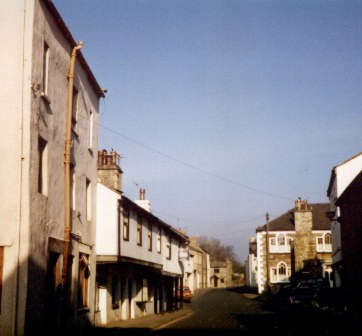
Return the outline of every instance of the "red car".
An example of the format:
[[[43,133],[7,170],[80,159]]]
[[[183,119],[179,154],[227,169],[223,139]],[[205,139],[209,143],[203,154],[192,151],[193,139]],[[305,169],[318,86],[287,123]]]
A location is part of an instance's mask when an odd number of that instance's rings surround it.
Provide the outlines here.
[[[189,287],[185,286],[183,289],[183,301],[186,302],[191,302],[192,297],[192,293]],[[177,292],[177,298],[180,299],[181,295],[181,293],[180,288]]]

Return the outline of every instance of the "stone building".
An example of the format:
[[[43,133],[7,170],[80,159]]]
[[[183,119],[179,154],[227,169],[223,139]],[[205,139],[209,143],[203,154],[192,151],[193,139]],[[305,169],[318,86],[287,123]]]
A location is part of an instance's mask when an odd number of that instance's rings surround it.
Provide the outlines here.
[[[211,261],[210,276],[210,287],[217,288],[223,288],[232,286],[232,264],[231,260],[228,259],[224,261],[217,260],[213,260]]]
[[[257,246],[256,237],[254,236],[249,239],[249,250],[248,257],[245,263],[246,282],[246,286],[253,288],[257,287]]]
[[[72,112],[72,130],[73,142],[71,158],[72,162],[70,250],[67,268],[63,267],[66,236],[65,233],[65,175],[64,160],[68,105],[68,76],[72,51],[77,45],[51,0],[13,0],[0,3],[0,37],[3,51],[0,56],[3,83],[0,95],[0,132],[2,136],[1,146],[0,191],[1,198],[0,251],[2,261],[0,273],[0,323],[2,335],[21,335],[25,333],[43,332],[49,325],[52,329],[78,323],[93,323],[94,315],[95,253],[95,211],[96,161],[98,134],[97,127],[99,100],[104,94],[80,51],[78,51],[75,65]]]
[[[140,189],[140,199],[135,201],[131,200],[122,193],[122,187],[121,183],[122,171],[119,166],[117,153],[104,150],[98,152],[97,218],[97,241],[96,245],[97,259],[96,320],[99,325],[122,319],[131,319],[145,315],[163,312],[181,308],[181,303],[177,298],[177,291],[182,292],[183,276],[188,271],[187,258],[188,253],[184,253],[187,249],[188,237],[160,219],[151,212],[151,202],[145,199],[145,189]]]
[[[318,259],[322,265],[321,276],[330,279],[332,257],[331,237],[330,224],[327,216],[327,212],[329,208],[328,204],[320,203],[308,204],[306,200],[297,199],[295,202],[295,208],[288,211],[272,221],[256,229],[257,235],[257,284],[259,293],[263,292],[267,286],[279,283],[289,282],[291,274],[302,269],[310,261]]]
[[[341,240],[343,257],[340,272],[342,283],[342,287],[353,293],[354,299],[358,302],[361,310],[362,298],[362,291],[361,287],[362,279],[362,198],[362,166],[361,171],[347,187],[337,200],[336,205],[340,210],[340,215],[337,219],[341,226]]]
[[[209,288],[210,266],[210,255],[204,250],[199,246],[198,241],[196,237],[191,237],[190,240],[189,249],[193,267],[193,271],[192,275],[188,284],[192,292],[201,288]]]
[[[330,202],[329,214],[330,214],[332,237],[332,250],[333,260],[332,264],[333,270],[333,276],[334,286],[340,287],[342,283],[341,278],[343,255],[343,250],[341,238],[341,230],[340,223],[338,219],[340,216],[340,209],[335,203],[337,199],[341,196],[345,189],[360,172],[362,168],[362,152],[332,168],[331,174],[327,191],[327,195]]]

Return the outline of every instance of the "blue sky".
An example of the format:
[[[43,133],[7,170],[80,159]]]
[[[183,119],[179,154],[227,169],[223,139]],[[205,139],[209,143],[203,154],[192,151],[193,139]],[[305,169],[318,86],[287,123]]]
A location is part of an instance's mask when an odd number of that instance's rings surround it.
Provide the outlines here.
[[[107,97],[101,104],[100,123],[124,136],[100,127],[99,148],[114,148],[125,157],[120,161],[124,172],[124,192],[133,199],[137,197],[136,183],[146,188],[146,197],[151,200],[154,212],[172,225],[186,229],[190,235],[211,235],[234,247],[237,254],[244,260],[247,253],[247,242],[257,226],[264,223],[264,213],[268,210],[273,218],[293,207],[294,199],[300,196],[312,202],[325,202],[330,171],[333,166],[362,150],[362,85],[362,1],[318,1],[132,0],[128,1],[118,0],[55,0],[56,5],[75,38],[85,41],[83,52],[99,82],[108,89]],[[159,154],[158,151],[198,169],[193,168]],[[245,185],[274,195],[248,190]],[[138,145],[135,141],[157,150],[153,151]]]

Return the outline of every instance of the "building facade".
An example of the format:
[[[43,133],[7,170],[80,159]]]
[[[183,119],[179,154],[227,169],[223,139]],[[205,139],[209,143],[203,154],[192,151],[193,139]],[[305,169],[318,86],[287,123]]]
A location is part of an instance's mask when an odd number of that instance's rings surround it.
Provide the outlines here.
[[[20,335],[37,331],[42,332],[48,327],[62,327],[76,323],[93,323],[94,315],[95,256],[95,211],[96,159],[98,135],[96,126],[98,117],[99,100],[104,94],[93,75],[82,54],[79,50],[75,61],[72,113],[71,194],[69,259],[64,264],[65,243],[69,237],[65,233],[65,175],[64,160],[68,106],[68,77],[72,52],[77,45],[58,12],[51,1],[43,0],[22,1],[16,0],[1,4],[0,17],[1,26],[0,35],[5,53],[1,53],[0,62],[3,69],[2,76],[5,84],[0,95],[0,131],[6,141],[2,141],[1,150],[3,162],[0,169],[1,213],[3,219],[0,225],[0,251],[2,259],[0,305],[0,323],[3,335]]]
[[[246,282],[246,286],[250,287],[251,288],[256,288],[257,286],[257,246],[256,237],[254,236],[249,239],[249,250],[248,257],[245,263]]]
[[[333,258],[333,279],[335,287],[340,287],[342,283],[341,278],[341,271],[343,256],[343,250],[341,238],[341,230],[340,223],[338,219],[340,216],[340,208],[335,204],[337,200],[342,194],[346,188],[359,173],[361,171],[362,163],[362,152],[334,167],[331,172],[327,193],[330,203],[330,214],[333,248],[332,254]]]
[[[359,304],[359,308],[361,309],[362,297],[362,291],[361,287],[362,277],[362,247],[361,243],[362,239],[362,166],[361,171],[355,178],[346,188],[336,202],[336,206],[338,206],[340,210],[340,215],[337,219],[341,225],[341,237],[343,257],[341,271],[342,286],[349,292],[353,294],[355,301]]]
[[[279,217],[256,230],[257,234],[256,238],[257,246],[257,282],[258,292],[261,293],[270,286],[280,283],[289,282],[292,274],[303,269],[310,261],[317,260],[321,262],[322,272],[321,276],[330,280],[332,257],[331,258],[332,247],[330,225],[327,215],[329,204],[320,203],[308,204],[308,202],[300,199],[295,200],[295,208],[287,212]]]
[[[184,255],[187,250],[188,238],[183,234],[166,223],[151,213],[150,202],[145,199],[145,190],[141,188],[139,200],[133,201],[122,194],[121,187],[121,179],[122,173],[117,159],[118,155],[114,152],[109,153],[104,150],[98,153],[98,172],[99,182],[97,186],[97,286],[96,293],[97,311],[96,318],[99,325],[122,319],[131,319],[142,316],[177,309],[181,307],[181,302],[177,298],[177,291],[182,292],[183,277],[188,266]]]
[[[232,264],[231,260],[227,259],[226,261],[213,260],[211,261],[210,282],[210,287],[215,288],[224,288],[232,286]]]
[[[210,255],[204,250],[199,246],[198,241],[196,237],[191,237],[189,246],[190,254],[192,262],[193,273],[188,282],[190,288],[193,292],[198,289],[203,288],[208,288],[210,284],[209,282],[210,276]]]

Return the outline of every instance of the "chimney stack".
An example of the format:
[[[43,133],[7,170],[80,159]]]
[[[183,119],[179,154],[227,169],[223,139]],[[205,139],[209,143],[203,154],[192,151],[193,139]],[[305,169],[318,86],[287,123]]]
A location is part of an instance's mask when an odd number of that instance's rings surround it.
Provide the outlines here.
[[[303,200],[299,197],[295,202],[294,218],[295,230],[294,250],[295,264],[294,266],[296,271],[302,269],[304,265],[304,261],[310,259],[314,258],[314,251],[312,247],[313,246],[314,238],[312,232],[312,224],[313,219],[312,214],[312,207],[307,200]]]
[[[108,154],[107,149],[105,149],[98,151],[98,158],[97,165],[98,163],[97,174],[98,183],[99,182],[112,189],[122,192],[122,176],[123,172],[120,167],[119,164],[120,159],[120,155],[112,149]]]
[[[144,209],[149,212],[151,212],[151,203],[150,201],[145,199],[145,195],[146,191],[145,188],[140,188],[139,191],[139,200],[135,200],[135,203]]]

